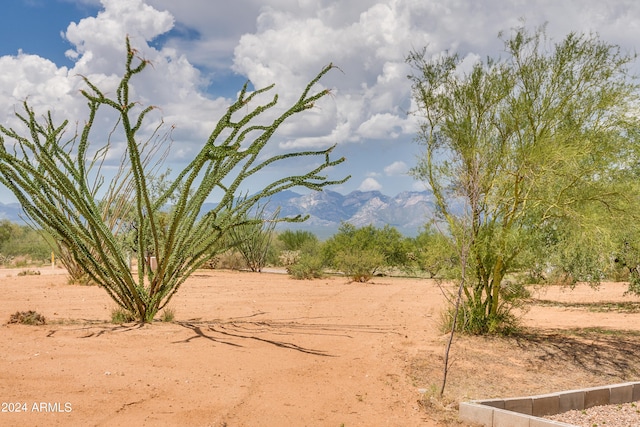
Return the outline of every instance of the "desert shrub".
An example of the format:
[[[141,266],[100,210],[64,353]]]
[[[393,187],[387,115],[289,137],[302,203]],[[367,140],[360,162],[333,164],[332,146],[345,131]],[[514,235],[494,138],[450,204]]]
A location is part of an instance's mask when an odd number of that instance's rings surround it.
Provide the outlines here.
[[[39,275],[42,273],[38,270],[25,269],[27,270],[23,270],[18,273],[17,272],[17,276],[26,276],[35,275]]]
[[[14,259],[14,257],[13,256],[5,255],[1,253],[0,254],[0,265],[4,265],[5,266],[10,264]]]
[[[485,308],[480,304],[465,299],[460,306],[458,312],[458,318],[456,324],[456,332],[462,332],[473,335],[483,335],[487,334],[510,335],[518,331],[520,325],[519,320],[514,313],[513,309],[515,300],[510,303],[503,300],[495,314],[487,318]],[[440,328],[443,333],[451,332],[455,311],[454,305],[448,305],[446,309],[441,312]]]
[[[338,251],[334,264],[338,270],[342,271],[349,279],[355,282],[367,282],[373,277],[384,262],[384,256],[376,250],[370,249],[355,249],[348,251]]]
[[[217,255],[209,260],[207,264],[208,267],[214,269],[242,270],[248,268],[245,260],[241,253],[234,249],[230,249],[226,251]]]
[[[162,312],[160,317],[160,321],[163,322],[173,322],[175,319],[175,311],[171,308],[165,308]]]
[[[42,325],[46,324],[44,316],[32,310],[28,311],[17,312],[11,315],[8,323],[13,324],[15,323],[29,325]]]
[[[274,230],[279,212],[279,208],[270,218],[265,218],[264,208],[258,210],[256,217],[252,219],[247,217],[243,222],[230,229],[230,234],[231,246],[235,248],[244,259],[246,266],[252,271],[259,272],[266,266]]]
[[[287,268],[287,272],[295,279],[308,279],[323,278],[325,265],[321,251],[321,246],[316,236],[312,233],[304,231],[287,231],[283,233],[284,236],[281,240],[282,235],[278,237],[280,241],[284,243],[284,247],[288,249],[280,253],[280,263]]]
[[[111,322],[115,324],[120,324],[132,322],[136,320],[135,316],[129,311],[120,307],[116,307],[111,312]]]
[[[9,257],[15,262],[21,259],[25,261],[23,265],[16,265],[19,267],[46,262],[50,259],[51,255],[50,237],[42,231],[27,225],[18,225],[4,220],[0,225],[0,233],[3,233],[0,237],[0,251],[5,257],[5,262]]]
[[[287,267],[287,272],[295,279],[315,279],[324,277],[324,264],[321,257],[317,251],[313,252],[306,252],[296,251],[299,255],[295,261]]]
[[[409,261],[408,255],[411,251],[410,240],[401,235],[395,228],[389,226],[379,229],[371,225],[359,228],[348,223],[343,223],[336,234],[322,244],[322,254],[325,264],[344,273],[355,281],[362,281],[368,278],[388,267],[399,267],[407,265]]]
[[[302,230],[286,230],[277,235],[279,236],[276,238],[284,244],[283,250],[288,251],[297,251],[301,249],[305,246],[312,245],[317,245],[319,242],[317,236],[311,232]]]
[[[289,267],[299,261],[301,254],[299,250],[286,250],[282,251],[281,250],[278,260],[279,265],[286,267]]]

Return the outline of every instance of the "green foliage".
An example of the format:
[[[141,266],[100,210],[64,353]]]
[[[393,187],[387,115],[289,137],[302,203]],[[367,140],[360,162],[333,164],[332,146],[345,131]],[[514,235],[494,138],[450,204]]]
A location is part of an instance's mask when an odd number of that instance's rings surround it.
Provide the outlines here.
[[[260,202],[279,192],[298,186],[319,190],[328,185],[345,182],[329,180],[321,173],[345,159],[330,160],[333,147],[325,150],[293,152],[268,156],[263,151],[273,134],[290,118],[314,107],[315,103],[329,94],[328,90],[313,91],[317,82],[334,67],[328,65],[308,84],[297,101],[281,113],[271,115],[270,110],[277,105],[278,97],[274,96],[261,103],[273,86],[248,92],[246,85],[239,93],[237,100],[229,107],[195,157],[158,196],[153,195],[150,184],[162,164],[153,154],[165,140],[158,134],[160,127],[147,139],[142,139],[138,133],[147,126],[148,117],[157,107],[142,105],[131,98],[131,81],[146,68],[149,62],[139,58],[127,39],[125,72],[112,98],[87,79],[83,78],[88,89],[81,91],[89,106],[89,115],[78,133],[65,140],[68,120],[56,125],[51,112],[42,119],[25,101],[23,113],[16,113],[25,129],[0,127],[0,182],[12,191],[29,217],[56,241],[66,247],[91,279],[108,293],[120,309],[139,322],[149,322],[173,297],[190,274],[214,255],[225,251],[225,239],[231,229],[244,222],[248,212]],[[284,176],[266,184],[251,196],[239,199],[236,194],[243,181],[269,167],[275,167],[292,159],[314,166],[306,173],[294,176]],[[105,178],[101,168],[109,157],[114,134],[127,143],[118,174],[111,181]],[[114,130],[107,139],[92,135],[94,123],[106,119],[101,114],[104,108],[117,115]],[[128,250],[123,243],[123,235],[127,235],[126,224],[133,224],[133,240],[138,260],[138,271],[130,271]],[[215,190],[221,193],[221,200],[214,209],[201,215],[202,205]],[[151,269],[147,255],[155,255],[158,268]],[[174,202],[169,213],[162,210],[170,200]],[[104,141],[104,145],[95,147],[92,141]],[[298,221],[304,218],[289,218],[281,220]]]
[[[324,277],[324,265],[322,259],[318,254],[302,253],[296,261],[287,267],[287,270],[291,277],[301,280],[306,279],[310,280]]]
[[[477,61],[468,72],[462,71],[463,58],[447,54],[428,60],[423,52],[412,52],[407,61],[416,69],[411,79],[422,125],[418,138],[427,150],[412,172],[416,178],[427,182],[434,193],[439,219],[445,223],[459,253],[468,247],[468,275],[463,282],[465,327],[473,334],[501,330],[500,321],[509,324],[511,306],[505,303],[501,290],[506,274],[525,269],[565,268],[574,280],[599,281],[598,269],[603,261],[592,251],[598,238],[607,235],[606,224],[614,226],[636,209],[630,177],[637,164],[638,87],[629,77],[629,67],[635,57],[622,54],[618,47],[600,41],[597,37],[571,34],[557,44],[549,44],[542,27],[532,34],[519,27],[504,42],[506,58]],[[535,246],[549,236],[557,238],[542,249],[553,258],[552,265],[536,265]],[[589,230],[588,245],[581,245],[577,230]],[[566,226],[572,231],[552,235]],[[567,242],[572,244],[573,251],[568,250]]]
[[[459,270],[458,263],[459,262],[454,241],[433,227],[429,226],[425,226],[423,230],[411,241],[413,248],[410,259],[412,265],[415,265],[419,270],[427,273],[432,278],[453,278]]]
[[[288,251],[297,251],[307,245],[314,245],[319,243],[317,236],[311,232],[307,231],[299,230],[291,231],[293,230],[286,230],[280,233],[279,232],[277,239],[283,243],[284,245],[282,249]]]
[[[377,249],[365,249],[355,248],[351,250],[342,250],[337,252],[336,257],[333,263],[338,270],[343,272],[351,281],[358,282],[367,282],[372,278],[384,263],[384,257]]]
[[[278,235],[278,240],[281,244],[280,259],[281,265],[285,266],[290,276],[296,279],[314,279],[324,277],[324,270],[325,266],[321,251],[321,245],[317,237],[312,233],[308,231],[296,230],[297,231],[286,230]]]
[[[5,257],[5,261],[19,257],[27,258],[36,263],[42,263],[48,261],[51,256],[51,239],[47,234],[28,225],[20,225],[4,220],[0,222],[0,251]]]
[[[9,220],[3,219],[5,220],[0,220],[0,248],[3,248],[14,232],[14,226]]]
[[[466,301],[466,303],[461,305],[458,314],[458,318],[456,324],[456,332],[461,332],[473,335],[485,335],[489,334],[510,335],[516,332],[519,327],[519,323],[518,319],[514,314],[514,309],[517,305],[519,308],[522,304],[513,305],[508,302],[503,301],[496,312],[487,314],[486,309],[482,304],[477,301]],[[450,305],[443,313],[441,320],[440,328],[443,332],[447,332],[451,331],[455,310],[454,306]],[[513,300],[510,302],[517,302]]]
[[[134,322],[136,319],[131,312],[121,307],[116,307],[111,312],[111,322],[115,324],[121,324],[125,323]]]
[[[175,312],[173,309],[169,308],[165,308],[162,312],[160,317],[160,321],[169,323],[174,321],[175,319]]]
[[[615,279],[628,281],[629,285],[628,289],[628,293],[636,296],[640,295],[640,229],[635,223],[628,226],[619,227],[619,232],[615,239],[616,249],[613,256],[613,264],[611,269]]]
[[[388,225],[380,230],[372,225],[358,228],[348,223],[342,223],[338,232],[324,243],[322,248],[323,258],[328,265],[344,273],[354,281],[364,281],[368,280],[385,267],[400,267],[406,265],[409,261],[408,255],[411,248],[410,240],[401,235],[396,229]]]

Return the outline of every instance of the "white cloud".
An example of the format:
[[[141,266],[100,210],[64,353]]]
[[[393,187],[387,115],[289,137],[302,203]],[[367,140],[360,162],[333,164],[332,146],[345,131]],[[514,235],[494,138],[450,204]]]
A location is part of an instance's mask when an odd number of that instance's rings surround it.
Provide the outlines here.
[[[378,191],[382,189],[382,185],[375,179],[371,177],[367,178],[363,181],[362,182],[358,188],[359,191]]]
[[[68,26],[65,36],[74,46],[69,56],[77,59],[72,69],[58,68],[54,63],[38,56],[24,54],[0,57],[0,109],[3,123],[14,123],[13,113],[17,106],[26,99],[39,115],[50,109],[59,120],[69,118],[71,125],[68,131],[72,133],[74,122],[82,124],[86,117],[86,102],[79,91],[87,87],[80,76],[85,76],[108,96],[113,96],[124,70],[125,50],[125,37],[130,36],[132,47],[150,64],[142,73],[132,78],[131,98],[143,106],[156,105],[162,109],[150,116],[140,136],[142,140],[152,134],[162,118],[167,126],[176,125],[173,134],[174,146],[170,161],[193,157],[195,150],[206,141],[216,122],[229,105],[229,101],[223,98],[211,99],[203,92],[206,84],[199,70],[188,61],[185,55],[170,47],[159,50],[149,45],[151,40],[172,28],[175,19],[169,12],[156,10],[141,0],[102,0],[103,10],[94,17],[89,17]],[[96,134],[107,135],[113,124],[103,119],[95,122]],[[111,157],[117,161],[121,157],[115,148]]]
[[[402,161],[396,161],[389,165],[384,168],[384,172],[387,176],[391,176],[406,175],[409,169],[406,163]]]
[[[125,51],[124,39],[127,35],[131,38],[133,46],[141,50],[141,45],[168,31],[173,27],[174,21],[173,17],[168,11],[161,12],[146,4],[141,0],[101,0],[104,10],[98,13],[97,17],[90,17],[83,19],[78,23],[70,23],[64,35],[75,47],[68,55],[73,58],[79,58],[74,70],[83,74],[100,72],[105,74],[120,73],[123,55]],[[150,49],[144,49],[143,54],[147,53]]]
[[[375,114],[373,115],[359,126],[356,133],[359,137],[366,139],[395,139],[400,136],[404,127],[405,119],[389,113],[382,114]]]
[[[315,137],[319,147],[326,143],[326,137],[340,136],[340,142],[359,141],[369,138],[395,138],[415,129],[412,121],[407,121],[407,111],[410,106],[410,94],[406,76],[408,72],[404,59],[412,43],[424,43],[424,32],[412,32],[410,11],[403,1],[381,2],[367,1],[349,5],[346,19],[339,13],[342,3],[327,1],[318,4],[312,14],[309,9],[300,13],[294,12],[295,9],[279,10],[273,7],[263,9],[257,20],[257,32],[242,36],[235,50],[234,69],[247,76],[258,88],[275,82],[278,86],[298,91],[326,64],[335,63],[344,73],[331,73],[320,84],[334,89],[333,95],[336,111],[324,115],[324,121],[311,128],[312,132],[325,134],[325,138]],[[310,146],[310,139],[289,141],[289,145]],[[295,128],[308,132],[310,127],[301,125]]]
[[[77,61],[72,68],[58,67],[51,61],[32,55],[0,56],[0,123],[13,124],[13,109],[26,98],[39,113],[53,108],[57,117],[84,121],[86,105],[78,90],[85,86],[78,74],[85,75],[112,95],[123,69],[125,34],[131,36],[133,45],[153,65],[141,76],[134,78],[132,95],[146,105],[158,105],[166,123],[176,126],[171,160],[189,157],[208,134],[230,101],[223,98],[213,99],[205,90],[212,75],[235,73],[248,77],[258,88],[275,83],[272,93],[279,93],[281,105],[290,105],[309,81],[329,62],[341,67],[324,77],[316,89],[330,88],[333,92],[299,118],[285,123],[269,150],[316,149],[336,144],[350,145],[349,170],[356,178],[348,185],[379,189],[380,183],[370,176],[363,181],[378,151],[368,150],[367,143],[387,143],[394,156],[382,163],[399,160],[383,169],[388,177],[398,174],[412,162],[409,146],[417,128],[417,118],[406,113],[413,110],[405,56],[412,50],[426,47],[427,57],[448,50],[457,51],[471,63],[474,59],[500,55],[502,46],[496,35],[520,24],[523,17],[528,28],[548,22],[548,34],[556,41],[571,31],[583,32],[596,31],[607,41],[621,45],[624,50],[632,50],[640,38],[640,2],[629,0],[598,1],[594,0],[487,1],[455,0],[430,1],[418,0],[244,0],[240,2],[217,2],[213,8],[210,0],[179,2],[172,0],[102,0],[103,10],[95,16],[70,24],[64,35],[73,46],[68,55]],[[173,28],[160,47],[151,41]],[[161,119],[158,113],[149,124],[147,132]],[[405,158],[397,158],[397,147],[403,147]],[[97,0],[65,0],[95,4]],[[107,130],[107,123],[97,124]]]

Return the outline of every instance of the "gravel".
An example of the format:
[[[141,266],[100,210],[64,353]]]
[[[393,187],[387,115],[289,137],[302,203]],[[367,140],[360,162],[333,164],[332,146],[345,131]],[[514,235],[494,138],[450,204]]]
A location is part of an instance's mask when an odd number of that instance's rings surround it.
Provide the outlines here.
[[[636,427],[640,426],[640,401],[628,403],[612,405],[597,406],[584,410],[574,410],[551,416],[546,416],[545,418],[581,427],[606,427],[610,426],[621,427]]]

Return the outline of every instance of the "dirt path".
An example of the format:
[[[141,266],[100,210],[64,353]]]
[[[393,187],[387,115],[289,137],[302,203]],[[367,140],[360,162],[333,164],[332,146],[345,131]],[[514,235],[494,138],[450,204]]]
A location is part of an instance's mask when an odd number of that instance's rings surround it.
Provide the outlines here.
[[[438,332],[439,313],[445,302],[439,289],[429,280],[379,278],[368,284],[348,284],[341,277],[299,282],[284,275],[202,270],[190,278],[172,302],[176,322],[118,326],[108,323],[113,304],[99,287],[67,286],[65,275],[13,276],[0,278],[0,379],[0,399],[7,411],[19,403],[24,412],[0,412],[0,425],[203,426],[438,426],[445,421],[437,408],[422,407],[419,389],[432,388],[440,381],[441,361],[446,337]],[[532,339],[514,349],[514,342],[471,338],[457,340],[451,382],[452,401],[462,397],[487,398],[489,393],[522,392],[545,386],[541,373],[529,372],[546,347]],[[592,325],[639,330],[638,314],[589,313],[564,307],[535,306],[524,318],[526,324],[546,328],[551,324],[565,328]],[[487,367],[497,362],[508,382],[519,376],[521,389],[499,384],[497,377],[481,386],[472,381],[474,373],[483,380],[477,364],[485,358]],[[13,312],[35,310],[46,317],[48,324],[38,327],[5,324]],[[619,284],[602,289],[601,298],[622,298]],[[491,357],[512,350],[527,352],[524,358],[515,353],[504,363]],[[560,299],[565,295],[556,290],[543,298]],[[579,376],[578,381],[597,381],[599,377]],[[581,289],[565,298],[581,298]],[[585,299],[594,299],[594,292],[584,291]]]

